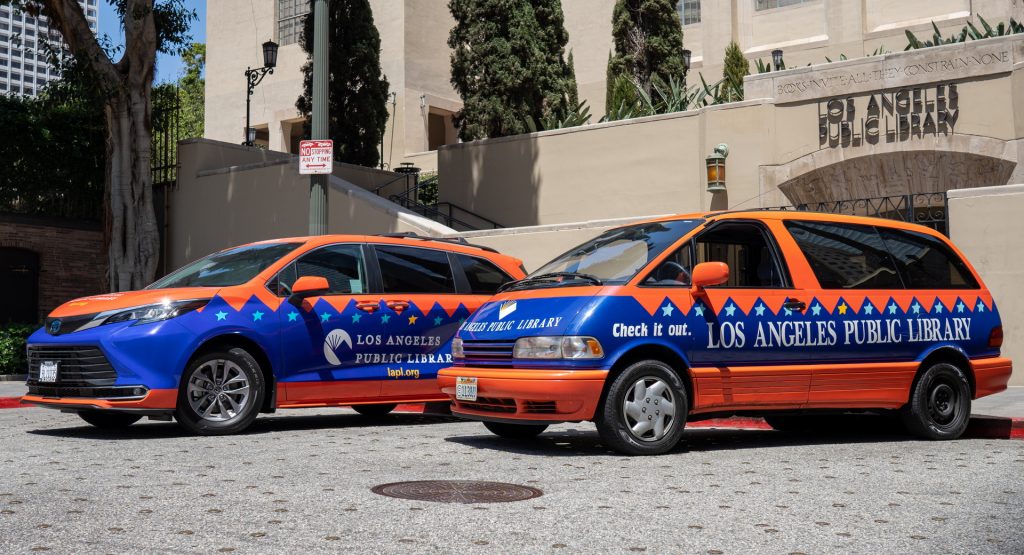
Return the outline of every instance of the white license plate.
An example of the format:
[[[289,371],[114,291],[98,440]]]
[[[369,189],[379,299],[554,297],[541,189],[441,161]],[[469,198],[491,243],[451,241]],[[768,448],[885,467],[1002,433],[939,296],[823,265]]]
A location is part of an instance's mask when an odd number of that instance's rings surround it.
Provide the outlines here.
[[[58,361],[42,361],[40,365],[39,378],[39,382],[48,382],[52,383],[57,381],[58,365]]]
[[[456,399],[466,401],[476,401],[478,392],[477,377],[457,377],[456,390]]]

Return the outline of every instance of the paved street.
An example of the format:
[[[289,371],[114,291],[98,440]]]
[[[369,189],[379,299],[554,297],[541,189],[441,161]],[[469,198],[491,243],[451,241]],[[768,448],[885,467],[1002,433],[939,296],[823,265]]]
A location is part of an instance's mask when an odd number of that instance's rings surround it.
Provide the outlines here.
[[[347,410],[296,411],[261,417],[250,433],[234,438],[187,437],[175,424],[146,422],[123,433],[103,433],[87,426],[72,415],[34,408],[0,410],[0,553],[141,552],[311,552],[315,551],[462,552],[536,552],[625,551],[716,553],[929,552],[1018,553],[1024,551],[1024,534],[1017,519],[1024,510],[1024,441],[966,440],[942,443],[920,442],[896,435],[793,436],[771,431],[690,430],[675,453],[657,458],[625,458],[604,450],[591,425],[561,425],[532,442],[510,443],[494,439],[477,423],[402,413],[375,422]],[[395,481],[436,479],[492,480],[539,487],[545,496],[516,503],[465,505],[391,499],[370,493],[371,486]]]

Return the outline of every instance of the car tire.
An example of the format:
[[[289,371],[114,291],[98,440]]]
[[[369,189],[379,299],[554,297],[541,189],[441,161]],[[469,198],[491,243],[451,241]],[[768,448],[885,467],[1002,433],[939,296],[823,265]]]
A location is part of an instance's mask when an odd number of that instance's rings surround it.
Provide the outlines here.
[[[182,377],[175,414],[177,421],[190,432],[201,435],[226,435],[240,432],[249,427],[256,418],[262,406],[265,393],[263,375],[258,363],[248,352],[239,347],[205,353],[191,361]]]
[[[382,417],[393,411],[398,405],[393,403],[391,404],[377,404],[353,405],[351,408],[358,413],[364,416],[371,417]]]
[[[485,421],[483,423],[486,428],[493,433],[503,438],[511,439],[524,440],[536,438],[540,434],[545,431],[548,425],[542,424],[517,424]]]
[[[619,374],[610,385],[594,421],[606,445],[615,451],[629,455],[657,455],[666,453],[675,447],[682,436],[688,412],[688,400],[684,383],[678,374],[667,364],[654,360],[646,360],[632,364]]]
[[[969,422],[971,409],[971,389],[967,377],[962,369],[950,363],[938,363],[931,366],[919,375],[912,388],[909,402],[901,409],[900,414],[903,423],[908,432],[926,439],[937,440],[957,439],[964,432]]]
[[[123,429],[128,427],[142,418],[140,415],[99,410],[86,410],[78,412],[78,416],[91,425],[103,429]]]

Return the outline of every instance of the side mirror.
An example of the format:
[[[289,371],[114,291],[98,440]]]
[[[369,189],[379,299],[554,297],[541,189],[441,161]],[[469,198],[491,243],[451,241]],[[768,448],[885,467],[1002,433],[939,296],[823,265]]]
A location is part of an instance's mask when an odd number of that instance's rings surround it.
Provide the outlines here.
[[[720,262],[705,262],[697,265],[694,269],[691,276],[691,295],[704,295],[704,287],[719,285],[727,282],[729,278],[729,268],[727,264]]]
[[[326,294],[331,289],[326,278],[319,276],[304,276],[297,279],[291,288],[292,292],[288,300],[290,304],[298,304],[305,298]]]

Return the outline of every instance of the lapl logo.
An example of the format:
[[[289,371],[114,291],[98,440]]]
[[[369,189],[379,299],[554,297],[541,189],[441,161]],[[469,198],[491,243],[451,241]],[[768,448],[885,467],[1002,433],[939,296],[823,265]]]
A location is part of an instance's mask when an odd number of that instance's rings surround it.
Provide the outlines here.
[[[337,348],[344,344],[351,350],[353,345],[352,339],[348,333],[341,329],[334,329],[325,337],[324,344],[324,356],[329,363],[339,367],[342,363],[336,352]]]

